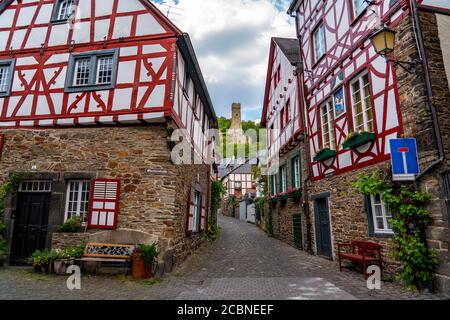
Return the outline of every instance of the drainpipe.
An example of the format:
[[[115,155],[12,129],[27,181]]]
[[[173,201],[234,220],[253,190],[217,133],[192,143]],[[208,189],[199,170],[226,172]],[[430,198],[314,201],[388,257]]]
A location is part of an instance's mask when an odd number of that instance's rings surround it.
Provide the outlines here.
[[[302,117],[303,134],[303,138],[305,145],[305,155],[307,163],[307,176],[304,180],[303,184],[304,206],[304,210],[306,218],[307,232],[307,250],[309,254],[313,255],[312,242],[311,217],[309,202],[309,191],[308,187],[311,180],[311,174],[309,145],[309,139],[307,131],[306,120],[306,116],[304,98],[304,90],[303,85],[301,80],[301,76],[303,73],[303,63],[302,62],[295,64],[297,75],[297,82],[299,93],[299,104]],[[298,30],[297,17],[296,18],[296,26],[297,36],[299,43],[299,53],[298,53],[301,59],[301,43],[302,45],[301,37]]]
[[[430,108],[433,124],[433,128],[436,142],[438,149],[439,155],[439,159],[434,162],[429,166],[417,177],[416,184],[418,186],[420,181],[430,172],[443,162],[445,159],[445,155],[443,143],[439,125],[437,112],[433,104],[433,93],[429,67],[423,36],[418,6],[415,0],[410,1],[412,8],[412,17],[415,24],[415,28],[414,32],[416,33],[418,47],[421,57],[423,67],[424,71],[424,75],[426,87],[427,97],[427,103],[429,110]]]

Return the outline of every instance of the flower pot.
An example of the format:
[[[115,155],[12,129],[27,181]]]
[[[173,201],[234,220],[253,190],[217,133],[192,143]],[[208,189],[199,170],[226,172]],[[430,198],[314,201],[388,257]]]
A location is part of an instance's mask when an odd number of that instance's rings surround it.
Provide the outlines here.
[[[134,279],[148,279],[152,277],[152,272],[151,267],[147,267],[141,254],[139,253],[134,253],[132,256],[132,275]]]
[[[43,273],[50,274],[51,272],[51,264],[49,263],[47,264],[45,264],[41,265],[41,270]]]
[[[72,260],[55,260],[53,264],[53,268],[54,272],[58,275],[66,275],[67,269],[74,264],[74,261]]]

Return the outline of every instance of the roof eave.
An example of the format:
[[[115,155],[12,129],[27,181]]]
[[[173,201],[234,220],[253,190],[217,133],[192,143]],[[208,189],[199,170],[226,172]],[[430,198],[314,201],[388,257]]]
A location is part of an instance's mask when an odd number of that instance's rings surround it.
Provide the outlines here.
[[[303,0],[293,0],[290,5],[288,9],[287,14],[292,15],[292,13],[297,11],[300,5]]]

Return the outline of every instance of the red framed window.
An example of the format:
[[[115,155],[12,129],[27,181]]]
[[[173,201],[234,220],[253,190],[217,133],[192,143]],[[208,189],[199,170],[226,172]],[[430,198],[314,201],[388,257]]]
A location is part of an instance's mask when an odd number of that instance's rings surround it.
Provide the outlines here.
[[[290,99],[289,98],[288,100],[285,107],[285,124],[287,125],[290,121],[291,104]]]
[[[89,228],[108,229],[116,229],[118,222],[120,191],[120,180],[116,179],[94,179],[92,182],[92,194],[90,198],[90,207],[88,223]]]

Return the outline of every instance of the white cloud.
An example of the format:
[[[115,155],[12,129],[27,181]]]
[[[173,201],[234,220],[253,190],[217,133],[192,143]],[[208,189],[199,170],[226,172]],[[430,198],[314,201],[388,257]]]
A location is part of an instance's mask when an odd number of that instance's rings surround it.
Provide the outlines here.
[[[289,0],[178,0],[169,0],[164,3],[184,10],[171,9],[173,13],[181,15],[168,15],[171,19],[181,30],[190,34],[194,46],[218,116],[230,116],[230,107],[232,102],[237,101],[242,103],[245,118],[253,120],[260,118],[263,98],[270,42],[270,37],[295,37],[294,19],[285,14],[289,4]],[[168,6],[159,6],[163,12],[167,12]],[[278,11],[277,6],[283,9]]]

